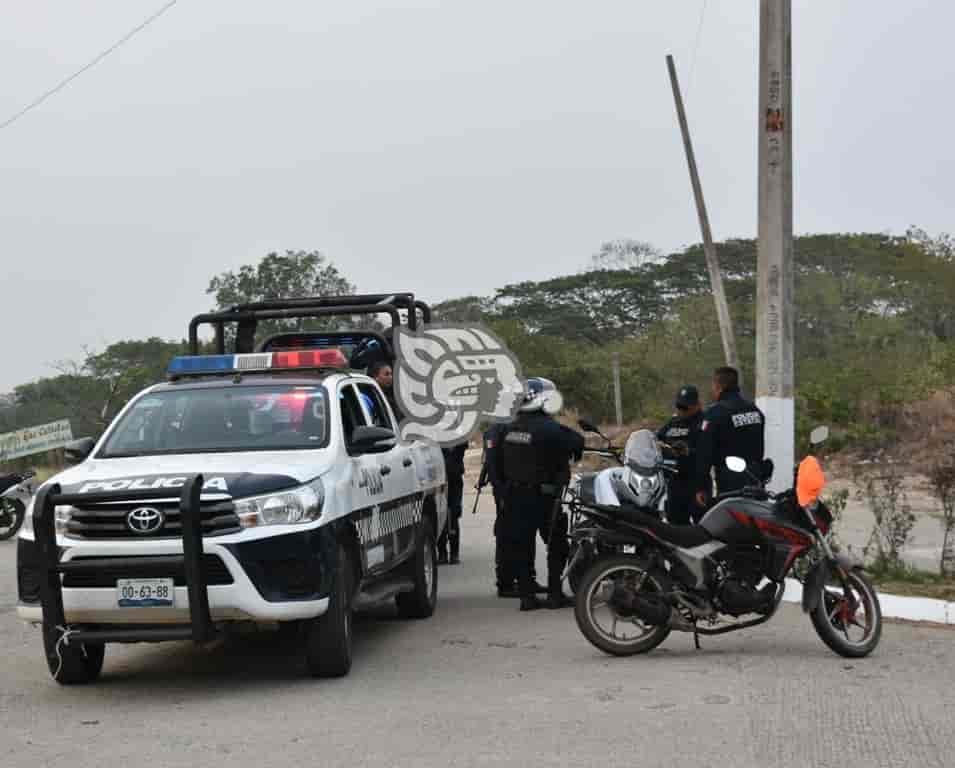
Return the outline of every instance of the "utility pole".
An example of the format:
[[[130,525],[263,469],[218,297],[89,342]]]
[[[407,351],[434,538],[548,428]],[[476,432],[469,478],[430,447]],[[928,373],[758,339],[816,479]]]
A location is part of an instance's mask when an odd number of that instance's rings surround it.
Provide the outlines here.
[[[756,383],[757,402],[766,416],[766,454],[774,461],[776,469],[773,487],[778,490],[789,486],[794,461],[795,414],[794,409],[794,358],[792,156],[792,91],[791,0],[760,0],[760,53],[758,139],[758,253]]]
[[[726,364],[734,368],[739,368],[735,339],[730,313],[726,299],[716,250],[713,240],[699,176],[689,132],[688,124],[672,55],[667,55],[666,59],[679,123],[682,135],[702,236],[704,253],[717,314]]]
[[[620,377],[620,360],[618,352],[614,352],[612,356],[612,364],[615,408],[616,424],[619,428],[623,422],[622,411],[622,401]]]

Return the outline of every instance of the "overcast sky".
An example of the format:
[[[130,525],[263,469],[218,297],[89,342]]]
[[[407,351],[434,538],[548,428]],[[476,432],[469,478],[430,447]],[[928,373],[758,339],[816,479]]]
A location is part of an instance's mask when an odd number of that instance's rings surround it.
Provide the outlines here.
[[[364,291],[412,290],[431,302],[580,269],[604,240],[633,236],[671,250],[700,240],[664,62],[667,52],[677,58],[715,237],[755,235],[757,35],[758,1],[709,0],[692,79],[691,66],[702,0],[589,2],[492,0],[431,2],[182,0],[115,54],[0,134],[0,314],[4,351],[0,390],[53,371],[49,364],[123,338],[184,337],[188,318],[210,305],[204,291],[212,274],[257,260],[269,250],[321,249]],[[936,1],[794,1],[795,225],[798,232],[902,231],[913,222],[932,232],[953,230],[955,159],[951,149],[954,4]],[[0,0],[0,122],[92,58],[161,6],[162,0]]]

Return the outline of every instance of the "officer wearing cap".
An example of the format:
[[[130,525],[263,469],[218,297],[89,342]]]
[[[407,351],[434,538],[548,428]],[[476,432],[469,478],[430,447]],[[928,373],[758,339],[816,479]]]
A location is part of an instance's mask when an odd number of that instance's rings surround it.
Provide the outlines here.
[[[697,522],[705,511],[706,505],[698,505],[696,498],[696,457],[703,415],[698,389],[692,385],[686,385],[678,391],[675,401],[676,414],[657,432],[657,438],[671,448],[677,460],[677,474],[668,478],[666,509],[667,519],[671,524],[684,525]]]
[[[732,492],[752,483],[749,472],[760,478],[763,471],[765,436],[765,416],[755,404],[743,397],[740,391],[738,371],[730,367],[722,367],[715,370],[712,383],[714,403],[705,410],[701,427],[696,466],[697,484],[697,504],[706,505],[706,495],[711,489],[710,472],[715,469],[718,493]],[[746,460],[749,473],[735,473],[728,470],[725,465],[725,459],[732,455]]]
[[[558,423],[553,417],[561,410],[562,399],[552,381],[532,377],[526,384],[524,400],[514,421],[502,428],[495,458],[501,483],[504,506],[504,530],[509,562],[518,579],[522,612],[542,607],[559,608],[572,604],[562,591],[561,576],[568,557],[567,518],[560,506],[562,489],[570,480],[569,461],[581,458],[585,441],[579,433]],[[530,544],[538,532],[547,544],[548,598],[544,605],[536,597],[529,558]]]

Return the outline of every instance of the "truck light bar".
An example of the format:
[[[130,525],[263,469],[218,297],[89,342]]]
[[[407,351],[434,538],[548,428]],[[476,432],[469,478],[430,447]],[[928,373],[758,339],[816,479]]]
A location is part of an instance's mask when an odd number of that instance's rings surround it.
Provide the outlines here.
[[[297,350],[268,353],[186,356],[175,357],[171,360],[166,373],[171,378],[190,376],[225,374],[240,372],[275,370],[343,369],[348,367],[348,361],[340,349],[320,349],[316,350]]]

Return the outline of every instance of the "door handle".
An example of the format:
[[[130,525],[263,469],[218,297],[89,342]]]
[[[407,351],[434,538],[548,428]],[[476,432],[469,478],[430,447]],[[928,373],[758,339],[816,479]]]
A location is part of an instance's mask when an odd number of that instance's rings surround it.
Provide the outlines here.
[[[406,457],[406,458],[403,459],[403,466],[407,468],[408,467],[412,467],[413,463],[412,459]]]
[[[386,465],[382,465],[379,470],[381,475],[385,476],[391,473],[391,469],[390,467]]]

